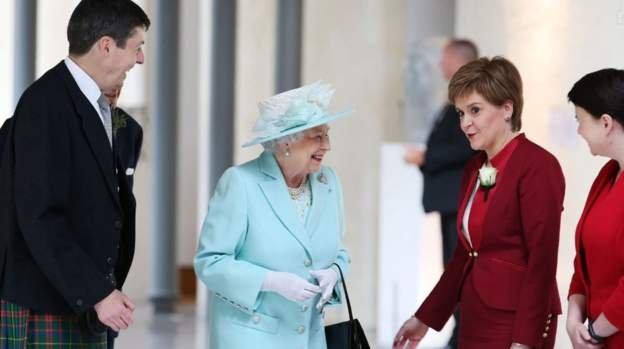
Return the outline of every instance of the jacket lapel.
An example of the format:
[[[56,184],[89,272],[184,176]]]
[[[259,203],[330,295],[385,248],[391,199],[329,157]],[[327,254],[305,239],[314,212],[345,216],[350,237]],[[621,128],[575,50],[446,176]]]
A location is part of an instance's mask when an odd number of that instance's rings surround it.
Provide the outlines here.
[[[311,232],[315,231],[314,224],[318,224],[321,220],[330,198],[331,194],[334,189],[329,185],[328,177],[322,170],[309,176],[311,183],[312,199],[312,203],[306,223],[307,232]]]
[[[272,154],[267,152],[263,152],[260,157],[259,167],[262,172],[266,175],[265,180],[260,182],[259,185],[274,213],[291,234],[295,237],[304,248],[309,252],[310,239],[303,225],[297,215],[296,210],[289,196],[285,181],[276,160]]]
[[[469,170],[470,175],[468,181],[462,191],[461,203],[458,212],[457,225],[457,229],[461,243],[464,245],[465,249],[469,251],[472,249],[469,243],[464,235],[463,228],[463,217],[469,200],[475,187],[477,179],[478,174],[478,170],[482,165],[485,161],[485,156],[481,156]]]
[[[64,80],[76,110],[81,120],[82,128],[103,176],[112,198],[118,207],[121,208],[116,189],[113,155],[107,136],[99,116],[87,99],[81,91],[63,62],[56,67],[58,67]]]
[[[580,261],[582,264],[580,269],[585,283],[588,280],[585,274],[584,264],[585,265],[584,249],[582,245],[581,234],[581,230],[584,225],[586,217],[599,195],[605,185],[608,185],[609,179],[612,175],[619,167],[616,161],[611,160],[600,172],[595,182],[592,186],[586,203],[576,228],[575,235],[575,240],[576,248],[582,260]]]

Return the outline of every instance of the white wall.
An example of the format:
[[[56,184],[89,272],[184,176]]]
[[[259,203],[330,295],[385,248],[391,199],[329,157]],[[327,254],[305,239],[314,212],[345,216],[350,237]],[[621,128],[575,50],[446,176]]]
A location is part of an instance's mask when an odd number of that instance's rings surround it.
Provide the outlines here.
[[[275,54],[276,46],[275,38],[276,32],[277,0],[271,0],[258,1],[252,0],[244,0],[237,3],[236,51],[235,96],[234,151],[235,163],[239,164],[255,157],[260,153],[262,148],[258,146],[247,148],[241,148],[242,144],[251,138],[251,132],[258,114],[258,102],[274,94],[275,86]]]
[[[562,165],[567,184],[561,233],[558,276],[560,294],[565,301],[572,270],[572,260],[574,252],[574,230],[584,204],[591,183],[605,159],[592,157],[583,141],[576,135],[573,108],[567,102],[566,95],[573,83],[586,73],[602,68],[611,67],[622,69],[623,65],[624,46],[620,44],[624,35],[624,3],[620,0],[606,0],[589,2],[581,0],[517,1],[489,0],[463,0],[457,2],[456,34],[474,39],[480,47],[484,55],[504,55],[516,64],[523,78],[525,103],[523,115],[523,129],[529,138],[542,145],[555,154]],[[560,319],[557,348],[570,348],[564,328]]]
[[[337,89],[332,105],[336,111],[351,106],[354,110],[353,116],[334,122],[331,126],[332,151],[328,155],[327,164],[333,167],[341,179],[344,189],[347,232],[346,243],[352,258],[352,272],[349,283],[356,313],[365,327],[373,329],[376,321],[378,212],[379,158],[381,144],[384,139],[398,137],[402,123],[403,89],[402,77],[404,60],[406,55],[406,1],[349,0],[345,1],[318,0],[304,2],[303,59],[303,82],[311,82],[321,79],[332,83]]]
[[[0,80],[0,123],[12,115],[13,111],[13,46],[14,4],[12,1],[0,1],[0,77],[2,77]]]

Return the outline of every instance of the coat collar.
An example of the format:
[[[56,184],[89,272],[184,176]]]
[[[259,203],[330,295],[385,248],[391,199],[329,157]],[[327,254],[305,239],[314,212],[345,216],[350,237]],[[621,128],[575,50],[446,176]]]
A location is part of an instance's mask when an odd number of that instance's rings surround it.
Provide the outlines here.
[[[479,245],[472,247],[477,249],[481,247],[486,240],[489,224],[492,220],[489,216],[493,215],[496,210],[505,206],[498,203],[499,200],[507,200],[510,196],[509,190],[515,189],[513,187],[505,184],[519,172],[517,167],[521,162],[513,160],[525,144],[530,142],[523,133],[517,135],[518,143],[514,152],[510,154],[505,167],[505,171],[506,175],[496,179],[498,188],[496,194],[491,197],[492,202],[488,205],[488,209],[484,221],[483,232],[479,241],[475,242]],[[487,160],[486,152],[482,151],[475,156],[476,158],[465,170],[470,174],[468,180],[462,192],[461,203],[458,212],[457,227],[460,241],[465,248],[470,252],[471,248],[463,233],[463,218],[468,202],[476,184],[479,170]]]
[[[309,232],[314,232],[316,225],[318,225],[329,200],[332,190],[327,177],[326,171],[322,170],[315,173],[311,173],[308,178],[310,182],[312,193],[312,202],[306,223],[304,225],[297,215],[295,207],[288,193],[286,182],[275,158],[270,152],[263,152],[259,158],[259,167],[261,172],[266,176],[258,183],[275,214],[287,229],[309,253],[310,251],[311,238]]]
[[[113,157],[113,153],[104,128],[97,112],[81,91],[72,76],[64,62],[60,62],[55,68],[61,76],[66,86],[73,103],[82,122],[82,127],[94,156],[96,159],[112,198],[118,207],[121,208],[117,190]]]

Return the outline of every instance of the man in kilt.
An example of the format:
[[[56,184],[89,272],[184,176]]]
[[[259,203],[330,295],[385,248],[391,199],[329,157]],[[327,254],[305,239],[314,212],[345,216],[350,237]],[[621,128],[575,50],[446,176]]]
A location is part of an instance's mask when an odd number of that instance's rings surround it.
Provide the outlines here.
[[[121,290],[129,270],[134,253],[136,204],[132,192],[132,178],[140,147],[141,127],[125,118],[121,124],[103,91],[114,91],[122,85],[127,73],[134,65],[143,63],[144,56],[142,48],[150,20],[142,9],[131,0],[82,0],[72,13],[68,26],[69,55],[32,84],[22,95],[4,137],[0,165],[0,349],[45,348],[112,348],[112,333],[127,329],[133,322],[134,304]]]

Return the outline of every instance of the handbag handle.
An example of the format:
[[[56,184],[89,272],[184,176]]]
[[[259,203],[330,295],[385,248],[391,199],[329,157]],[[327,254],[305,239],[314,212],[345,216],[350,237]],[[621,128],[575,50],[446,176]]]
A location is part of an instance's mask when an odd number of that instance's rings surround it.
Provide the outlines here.
[[[351,305],[350,300],[348,294],[347,288],[341,268],[336,262],[331,265],[335,265],[338,269],[340,276],[340,277],[344,291],[348,309],[349,316],[349,320],[352,322],[353,321],[353,317]]]

